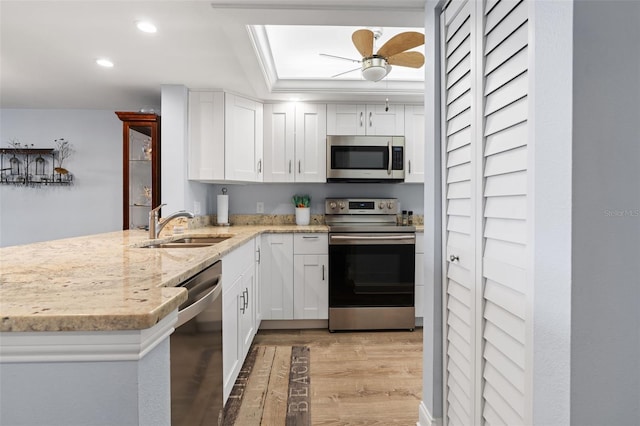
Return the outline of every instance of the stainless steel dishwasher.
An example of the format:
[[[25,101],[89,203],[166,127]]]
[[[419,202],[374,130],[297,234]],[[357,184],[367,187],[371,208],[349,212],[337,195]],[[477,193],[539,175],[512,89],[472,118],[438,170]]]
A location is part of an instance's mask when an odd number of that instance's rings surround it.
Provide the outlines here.
[[[219,261],[179,285],[188,290],[188,300],[180,306],[174,333],[170,336],[171,394],[171,425],[177,426],[221,425],[223,420],[223,382],[222,359],[222,287],[221,283],[222,263]]]

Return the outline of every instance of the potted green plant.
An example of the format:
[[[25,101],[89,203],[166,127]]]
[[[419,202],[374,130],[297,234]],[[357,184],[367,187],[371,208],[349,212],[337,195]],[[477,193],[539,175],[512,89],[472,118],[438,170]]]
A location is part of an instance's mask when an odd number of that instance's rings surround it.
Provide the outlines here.
[[[295,208],[295,216],[297,225],[309,225],[310,221],[310,205],[311,197],[308,195],[295,195],[291,198]]]

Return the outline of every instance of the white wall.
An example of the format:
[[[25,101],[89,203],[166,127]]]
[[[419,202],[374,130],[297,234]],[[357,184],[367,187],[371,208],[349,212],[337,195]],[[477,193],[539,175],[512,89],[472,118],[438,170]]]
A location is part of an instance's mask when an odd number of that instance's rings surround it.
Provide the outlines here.
[[[113,111],[97,110],[37,110],[3,109],[0,113],[0,145],[6,149],[8,140],[17,139],[23,144],[32,144],[38,148],[55,148],[54,139],[65,138],[73,144],[75,153],[65,161],[65,167],[73,173],[75,181],[71,187],[48,186],[35,188],[6,185],[0,185],[0,247],[118,230],[122,228],[122,124]]]
[[[571,322],[571,423],[578,425],[640,425],[640,118],[640,1],[592,1],[576,0],[574,4],[573,155],[572,272],[573,276]]]
[[[215,214],[217,206],[217,194],[222,194],[222,187],[226,188],[229,196],[229,214],[256,214],[256,202],[264,202],[264,214],[294,214],[294,208],[291,199],[294,194],[309,194],[311,198],[311,214],[324,214],[324,199],[330,197],[360,197],[398,198],[401,209],[411,210],[417,215],[423,215],[423,184],[392,184],[340,183],[308,183],[304,184],[284,183],[258,183],[243,185],[211,185],[213,193],[209,198],[207,205],[213,204]]]
[[[423,380],[422,401],[419,412],[420,425],[428,425],[443,417],[442,408],[442,310],[441,223],[441,159],[440,146],[441,142],[440,127],[440,83],[439,60],[426,60],[425,67],[425,134],[426,138],[425,159],[424,211],[429,212],[424,219],[424,245],[425,249],[424,260],[425,293],[423,327]],[[425,54],[427,58],[438,58],[440,41],[439,36],[439,23],[440,15],[435,9],[440,0],[428,0],[425,7]]]
[[[188,180],[188,89],[182,85],[162,85],[161,90],[161,106],[162,110],[161,133],[161,183],[162,203],[166,204],[161,213],[165,216],[179,210],[187,210],[199,215],[210,214],[214,212],[212,204],[207,204],[207,200],[213,198],[208,195],[212,189],[211,185],[195,182]],[[194,203],[200,203],[200,212],[197,212]]]

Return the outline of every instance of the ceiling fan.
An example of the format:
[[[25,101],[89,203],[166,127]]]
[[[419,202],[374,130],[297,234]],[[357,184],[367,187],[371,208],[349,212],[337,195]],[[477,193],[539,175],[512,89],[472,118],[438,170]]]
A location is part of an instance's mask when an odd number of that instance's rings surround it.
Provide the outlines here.
[[[374,43],[382,34],[382,29],[378,28],[373,31],[368,29],[362,29],[355,31],[352,35],[353,44],[363,58],[359,60],[321,53],[319,55],[347,60],[356,63],[361,63],[360,67],[334,75],[332,78],[361,69],[363,78],[369,81],[378,81],[385,77],[391,71],[392,65],[416,68],[423,67],[425,58],[422,53],[408,50],[424,44],[424,34],[411,31],[400,33],[394,36],[381,46],[374,55],[373,53]]]

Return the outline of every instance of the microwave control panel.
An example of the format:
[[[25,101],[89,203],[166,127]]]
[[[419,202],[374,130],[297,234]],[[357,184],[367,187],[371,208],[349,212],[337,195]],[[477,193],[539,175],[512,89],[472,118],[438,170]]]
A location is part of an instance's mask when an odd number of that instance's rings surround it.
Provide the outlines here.
[[[395,147],[395,145],[392,149],[392,170],[403,170],[404,166],[404,164],[403,147]]]

